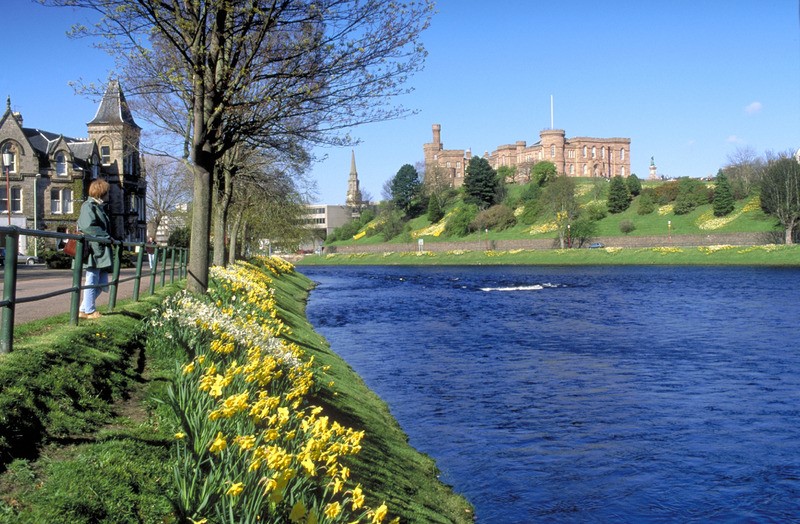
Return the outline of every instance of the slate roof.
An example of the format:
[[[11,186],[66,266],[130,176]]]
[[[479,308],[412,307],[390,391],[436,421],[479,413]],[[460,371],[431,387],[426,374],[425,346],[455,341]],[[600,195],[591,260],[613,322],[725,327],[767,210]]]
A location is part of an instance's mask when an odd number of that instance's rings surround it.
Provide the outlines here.
[[[96,114],[93,120],[88,123],[88,125],[98,124],[102,125],[115,124],[127,124],[135,127],[141,129],[135,122],[131,113],[120,86],[118,80],[110,80],[107,89],[99,106]]]

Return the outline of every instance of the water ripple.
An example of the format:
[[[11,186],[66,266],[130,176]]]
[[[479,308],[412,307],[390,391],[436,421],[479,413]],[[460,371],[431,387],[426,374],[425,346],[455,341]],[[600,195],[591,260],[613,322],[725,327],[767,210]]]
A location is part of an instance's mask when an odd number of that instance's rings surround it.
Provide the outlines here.
[[[800,347],[796,333],[800,271],[792,269],[711,268],[411,268],[389,267],[319,268],[302,269],[320,284],[312,294],[307,314],[317,329],[388,404],[414,446],[436,458],[444,479],[474,503],[479,523],[570,522],[782,522],[796,520],[800,514]]]

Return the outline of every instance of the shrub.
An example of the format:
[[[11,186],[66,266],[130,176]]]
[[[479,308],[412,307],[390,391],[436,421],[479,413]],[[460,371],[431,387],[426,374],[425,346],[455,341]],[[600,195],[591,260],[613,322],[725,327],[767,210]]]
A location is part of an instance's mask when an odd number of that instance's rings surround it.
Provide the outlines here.
[[[620,213],[626,210],[629,206],[632,199],[629,191],[623,178],[619,176],[616,176],[611,179],[608,197],[608,210],[612,213]]]
[[[478,213],[470,224],[470,230],[475,231],[480,231],[486,229],[491,229],[499,231],[512,227],[516,224],[516,218],[512,209],[507,206],[500,204],[491,207]]]
[[[432,195],[429,199],[427,214],[428,219],[431,223],[435,223],[441,220],[444,216],[444,212],[439,202],[439,200],[436,196]]]
[[[599,203],[588,203],[584,208],[585,213],[588,219],[595,221],[601,220],[607,216],[607,207]]]
[[[383,220],[374,228],[376,233],[380,234],[384,241],[388,241],[402,233],[405,225],[406,224],[401,213],[396,211],[388,211],[383,214]]]
[[[633,221],[628,219],[620,221],[619,228],[622,233],[626,235],[630,233],[636,229],[636,227]]]
[[[169,237],[167,242],[169,246],[187,248],[190,246],[190,242],[191,232],[189,227],[179,227],[172,231]]]
[[[659,205],[665,205],[674,201],[677,197],[679,189],[677,181],[669,181],[654,188],[653,190],[655,194],[655,202]]]
[[[570,233],[571,235],[571,245],[574,247],[581,247],[586,244],[590,243],[593,238],[597,235],[598,226],[597,221],[593,220],[589,217],[584,215],[579,217],[571,223]]]
[[[651,213],[655,211],[656,207],[654,196],[654,192],[648,189],[643,191],[640,195],[638,200],[638,204],[637,213],[640,215],[646,215]]]
[[[638,196],[642,189],[642,185],[640,180],[635,174],[631,174],[626,180],[626,185],[630,194],[634,196]]]
[[[71,268],[73,257],[67,255],[60,251],[51,250],[47,250],[42,253],[42,257],[49,269],[67,269]]]
[[[445,234],[449,236],[466,236],[470,231],[469,225],[474,219],[478,212],[478,207],[474,204],[466,204],[457,210],[447,222],[445,229]]]

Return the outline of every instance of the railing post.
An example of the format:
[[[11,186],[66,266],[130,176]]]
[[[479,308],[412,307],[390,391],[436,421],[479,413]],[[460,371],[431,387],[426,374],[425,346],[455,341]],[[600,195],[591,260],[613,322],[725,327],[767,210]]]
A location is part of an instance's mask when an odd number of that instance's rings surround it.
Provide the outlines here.
[[[80,304],[81,284],[83,257],[86,247],[86,242],[85,237],[81,236],[77,242],[75,255],[72,268],[73,272],[73,287],[74,291],[71,293],[70,324],[74,326],[78,324],[78,317]]]
[[[166,265],[167,249],[163,249],[162,252],[162,267],[160,277],[160,287],[164,287],[165,285],[166,269]]]
[[[120,273],[122,254],[122,244],[117,245],[114,241],[108,247],[113,250],[113,266],[111,282],[109,284],[109,311],[113,311],[116,305],[117,292],[118,288],[118,282]]]
[[[138,302],[139,298],[140,286],[142,273],[142,269],[144,254],[146,250],[144,243],[140,248],[138,252],[133,292],[133,301]]]
[[[160,252],[163,248],[156,246],[154,249],[154,254],[153,261],[154,259],[154,264],[150,271],[149,295],[153,295],[155,292],[155,283],[156,275],[159,265],[159,258]]]
[[[175,277],[176,255],[176,250],[175,246],[170,248],[171,260],[170,283],[174,283]]]
[[[0,339],[0,354],[9,353],[13,350],[13,342],[14,320],[16,293],[16,283],[18,242],[19,232],[15,230],[6,234],[5,245],[4,280],[4,285],[3,298],[7,303],[2,310],[2,339]]]

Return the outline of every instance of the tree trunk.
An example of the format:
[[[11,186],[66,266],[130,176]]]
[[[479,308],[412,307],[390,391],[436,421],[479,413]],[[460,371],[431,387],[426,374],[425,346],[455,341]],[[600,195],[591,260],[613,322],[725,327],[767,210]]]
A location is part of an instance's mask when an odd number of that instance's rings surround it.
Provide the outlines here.
[[[208,242],[210,227],[211,201],[211,170],[213,170],[213,161],[210,154],[201,153],[196,155],[197,159],[194,166],[194,183],[190,248],[188,264],[187,291],[194,293],[203,293],[207,290],[209,261]],[[211,168],[205,167],[211,162]]]
[[[237,258],[237,242],[239,235],[239,230],[241,226],[242,220],[242,216],[240,212],[236,217],[231,225],[230,231],[229,248],[229,263],[233,263]]]
[[[793,233],[795,222],[790,222],[792,223],[787,224],[785,231],[785,243],[786,245],[790,245],[794,243],[793,240]]]
[[[214,238],[214,265],[225,266],[229,261],[226,256],[226,250],[228,231],[228,220],[230,207],[232,199],[234,173],[226,168],[221,179],[222,188],[216,192],[217,199],[215,209]]]

